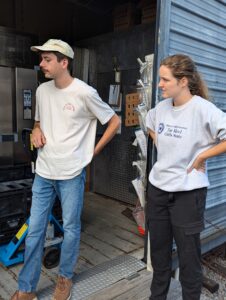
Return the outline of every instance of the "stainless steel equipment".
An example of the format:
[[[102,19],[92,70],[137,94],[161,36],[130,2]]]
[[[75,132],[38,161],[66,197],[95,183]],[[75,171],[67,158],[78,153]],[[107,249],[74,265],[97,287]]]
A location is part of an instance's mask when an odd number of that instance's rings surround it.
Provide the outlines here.
[[[35,105],[35,92],[37,85],[37,72],[31,69],[8,67],[0,67],[0,169],[7,170],[7,167],[11,167],[12,171],[14,166],[18,168],[21,166],[30,164],[29,159],[29,155],[24,151],[21,134],[23,128],[32,128],[33,124]],[[8,180],[12,179],[9,173],[9,178],[6,178],[6,172],[4,175],[4,180]],[[2,180],[0,171],[0,181]]]
[[[15,76],[16,98],[16,131],[18,134],[18,142],[14,143],[14,164],[25,163],[29,160],[24,149],[21,136],[22,130],[24,128],[33,128],[34,117],[35,107],[35,93],[37,86],[37,71],[31,69],[17,68],[15,70]]]
[[[13,115],[12,111],[13,105],[13,95],[12,84],[13,86],[12,79],[12,69],[10,68],[4,67],[0,67],[0,132],[1,136],[6,135],[13,134]],[[9,165],[13,164],[13,143],[9,142],[0,143],[0,166],[5,165]],[[3,137],[2,140],[4,140]]]

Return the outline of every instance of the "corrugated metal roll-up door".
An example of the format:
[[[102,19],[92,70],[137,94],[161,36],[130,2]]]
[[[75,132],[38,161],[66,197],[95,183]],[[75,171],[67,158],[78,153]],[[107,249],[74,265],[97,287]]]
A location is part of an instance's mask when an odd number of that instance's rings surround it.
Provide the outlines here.
[[[218,107],[226,112],[226,15],[226,0],[219,0],[161,0],[159,3],[159,25],[158,38],[156,68],[163,57],[177,53],[183,53],[192,57],[196,63],[198,68],[206,82],[210,91],[211,99]],[[206,218],[207,224],[204,233],[218,230],[216,225],[226,228],[226,154],[221,156],[208,160],[208,169],[210,182],[210,186],[208,190]],[[156,96],[154,100],[156,103],[160,100],[158,91],[156,87]]]

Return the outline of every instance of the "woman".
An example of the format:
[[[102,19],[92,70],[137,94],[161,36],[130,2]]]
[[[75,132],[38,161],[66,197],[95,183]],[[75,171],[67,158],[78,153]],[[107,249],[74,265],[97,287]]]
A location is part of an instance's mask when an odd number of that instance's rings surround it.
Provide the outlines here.
[[[154,141],[157,149],[157,160],[152,169],[149,176],[149,182],[147,208],[147,219],[151,244],[151,255],[153,270],[153,278],[151,286],[151,300],[161,300],[166,299],[171,277],[172,249],[173,237],[176,243],[178,253],[183,300],[200,300],[202,281],[200,233],[204,227],[204,213],[208,181],[205,163],[208,158],[218,155],[226,151],[226,115],[212,103],[208,101],[208,92],[204,82],[201,78],[192,59],[185,55],[178,54],[168,57],[161,62],[159,73],[160,78],[159,87],[162,91],[162,97],[166,99],[148,112],[146,122],[151,137]]]

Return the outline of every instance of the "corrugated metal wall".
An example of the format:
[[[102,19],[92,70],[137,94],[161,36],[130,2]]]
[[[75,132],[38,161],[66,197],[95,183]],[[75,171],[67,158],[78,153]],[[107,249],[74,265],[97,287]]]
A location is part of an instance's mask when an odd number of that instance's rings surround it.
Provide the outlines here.
[[[226,16],[226,0],[162,0],[160,6],[158,42],[158,52],[157,65],[163,57],[177,53],[183,53],[187,54],[193,58],[208,85],[212,101],[222,110],[226,111]],[[208,168],[210,183],[207,199],[207,209],[206,218],[210,218],[211,222],[225,224],[226,216],[221,214],[220,211],[225,211],[226,205],[226,154],[221,156],[208,160]],[[156,97],[156,102],[160,101],[158,91]]]
[[[165,56],[177,53],[183,53],[187,54],[193,58],[208,85],[212,101],[220,108],[226,111],[226,27],[226,1],[214,0],[173,0],[169,1],[162,1],[160,23],[160,40],[158,58],[159,62]],[[211,183],[208,194],[207,203],[207,207],[226,202],[226,154],[225,155],[209,160],[208,165],[210,183]]]

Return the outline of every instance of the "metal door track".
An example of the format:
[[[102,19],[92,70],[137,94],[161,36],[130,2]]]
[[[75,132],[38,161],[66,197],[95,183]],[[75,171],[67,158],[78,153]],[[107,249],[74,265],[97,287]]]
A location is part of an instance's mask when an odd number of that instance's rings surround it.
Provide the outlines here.
[[[127,255],[122,255],[104,263],[87,270],[76,276],[73,280],[72,296],[71,300],[77,300],[84,299],[88,296],[117,282],[132,275],[137,272],[145,268],[145,264],[141,261],[131,256]],[[51,299],[52,294],[55,286],[51,286],[46,288],[38,293],[39,300],[46,300]]]

